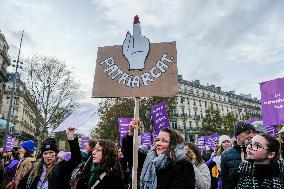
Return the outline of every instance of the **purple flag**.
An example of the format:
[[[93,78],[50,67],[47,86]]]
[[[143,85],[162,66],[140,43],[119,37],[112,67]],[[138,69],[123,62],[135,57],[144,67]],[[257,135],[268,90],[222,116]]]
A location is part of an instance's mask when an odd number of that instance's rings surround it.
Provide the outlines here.
[[[162,128],[166,128],[170,127],[170,122],[168,117],[166,103],[164,102],[160,102],[162,103],[157,104],[152,107],[151,106],[151,111],[152,119],[154,123],[155,129],[156,131],[160,131]]]
[[[119,127],[120,137],[120,145],[122,145],[122,140],[124,136],[126,136],[129,130],[129,126],[131,121],[132,121],[132,118],[118,118]]]
[[[141,144],[148,146],[148,147],[152,145],[151,134],[150,132],[144,132],[146,133],[142,133],[141,136]]]
[[[284,78],[280,78],[278,79],[277,79],[260,83],[261,97],[262,116],[263,118],[263,125],[276,125],[283,124],[284,122]]]
[[[81,147],[84,151],[86,148],[86,147],[90,140],[89,137],[84,136],[82,137],[81,138]]]
[[[16,137],[9,135],[8,135],[6,140],[6,144],[5,149],[7,151],[12,151],[13,149],[14,142],[16,138]]]

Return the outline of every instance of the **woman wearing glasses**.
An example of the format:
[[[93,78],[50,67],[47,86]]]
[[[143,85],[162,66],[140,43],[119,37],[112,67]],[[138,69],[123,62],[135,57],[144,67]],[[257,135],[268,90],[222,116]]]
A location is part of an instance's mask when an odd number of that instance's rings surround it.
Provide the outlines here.
[[[163,128],[159,133],[157,137],[153,147],[148,153],[144,162],[142,170],[140,177],[140,189],[147,189],[149,188],[154,189],[195,189],[195,176],[193,166],[190,161],[186,159],[186,152],[183,145],[183,140],[180,134],[176,131],[170,128]]]
[[[250,141],[246,143],[247,160],[242,162],[239,167],[239,172],[240,178],[236,188],[239,189],[253,188],[256,189],[284,189],[284,164],[283,159],[279,159],[279,152],[280,144],[278,140],[267,134],[260,133],[254,136]]]
[[[118,152],[118,148],[113,141],[101,139],[97,143],[92,153],[93,157],[93,164],[90,171],[89,169],[87,176],[82,178],[79,182],[82,189],[123,189],[124,184],[123,181],[123,176],[122,171],[119,160]]]

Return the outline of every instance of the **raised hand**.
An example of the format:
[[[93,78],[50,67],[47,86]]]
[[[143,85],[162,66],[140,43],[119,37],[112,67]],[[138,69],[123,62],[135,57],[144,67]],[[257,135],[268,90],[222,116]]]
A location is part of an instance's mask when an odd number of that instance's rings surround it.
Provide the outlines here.
[[[73,128],[68,128],[66,131],[66,133],[68,140],[74,140],[74,133],[75,129]]]
[[[127,31],[126,37],[123,43],[123,54],[128,61],[129,65],[129,70],[143,70],[145,61],[149,53],[150,43],[149,39],[142,35],[141,34],[141,30],[139,18],[137,15],[134,17],[133,28],[133,36],[128,32]]]

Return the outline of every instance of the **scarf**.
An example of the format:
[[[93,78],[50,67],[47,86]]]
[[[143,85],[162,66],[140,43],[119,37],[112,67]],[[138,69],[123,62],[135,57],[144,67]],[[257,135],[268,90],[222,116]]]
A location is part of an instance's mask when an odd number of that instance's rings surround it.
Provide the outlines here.
[[[169,165],[169,161],[168,157],[164,154],[157,156],[156,151],[155,149],[152,149],[147,155],[143,166],[140,178],[140,188],[143,189],[156,189],[157,187],[157,179],[156,170],[160,170],[165,169]],[[176,162],[181,160],[185,158],[186,154],[186,150],[185,152],[183,145],[178,145],[175,150],[176,158]]]
[[[100,175],[103,171],[100,167],[94,164],[91,169],[91,176],[88,182],[88,189],[89,189],[94,185],[96,181],[100,179],[99,177]]]

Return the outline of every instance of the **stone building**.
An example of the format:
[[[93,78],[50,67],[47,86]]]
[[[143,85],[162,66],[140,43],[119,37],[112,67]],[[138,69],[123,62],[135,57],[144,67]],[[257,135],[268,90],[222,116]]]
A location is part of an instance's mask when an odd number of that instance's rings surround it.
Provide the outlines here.
[[[228,92],[222,91],[221,87],[217,87],[214,85],[210,85],[206,86],[201,84],[199,80],[189,81],[183,80],[181,75],[179,75],[179,94],[177,98],[176,108],[173,113],[174,115],[174,119],[172,119],[172,127],[181,131],[184,133],[185,128],[187,129],[187,133],[190,133],[189,138],[195,139],[198,134],[200,129],[202,126],[202,120],[206,116],[205,112],[209,107],[218,108],[221,115],[225,115],[229,112],[233,112],[235,114],[241,119],[245,115],[256,116],[260,116],[261,112],[261,106],[260,102],[257,98],[253,98],[249,95],[240,94],[240,95],[235,94],[235,91],[230,91]]]

